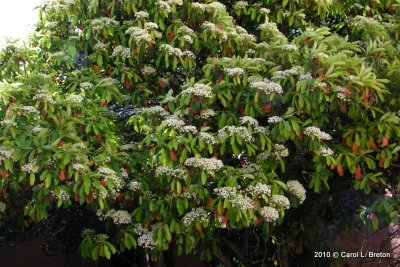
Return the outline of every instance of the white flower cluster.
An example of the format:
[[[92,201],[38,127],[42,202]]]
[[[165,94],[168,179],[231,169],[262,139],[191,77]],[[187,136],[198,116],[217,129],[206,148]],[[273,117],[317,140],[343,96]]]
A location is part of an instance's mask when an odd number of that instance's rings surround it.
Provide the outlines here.
[[[282,86],[280,84],[264,79],[264,81],[251,81],[249,86],[263,92],[268,95],[273,93],[282,94],[283,92]]]
[[[163,107],[159,106],[154,106],[150,107],[144,107],[139,109],[135,109],[135,113],[143,115],[165,115],[169,114],[169,113],[165,111]]]
[[[288,192],[292,194],[298,198],[300,204],[302,204],[304,201],[306,197],[306,191],[302,184],[296,180],[290,180],[286,183],[288,191]]]
[[[67,99],[71,102],[74,103],[79,103],[83,101],[84,100],[83,96],[75,94],[71,94],[73,95],[69,95]]]
[[[273,124],[278,123],[283,121],[283,118],[282,118],[278,116],[273,116],[268,118],[268,123]]]
[[[48,90],[44,89],[36,91],[39,92],[35,95],[33,97],[34,100],[40,100],[47,103],[51,104],[55,104],[55,102],[51,94]]]
[[[21,110],[27,113],[34,113],[39,114],[39,112],[35,107],[31,106],[23,106],[19,108],[21,109]]]
[[[264,133],[269,134],[269,130],[266,128],[262,126],[258,126],[254,127],[254,133]]]
[[[114,224],[128,224],[132,222],[131,215],[131,214],[124,210],[119,210],[111,209],[106,213],[105,217],[111,218],[113,220]]]
[[[102,167],[102,166],[97,169],[97,172],[105,177],[105,181],[110,180],[112,181],[114,185],[116,190],[120,189],[121,188],[125,185],[124,177],[118,174],[113,170],[107,167]]]
[[[5,213],[6,208],[6,204],[5,203],[0,201],[0,213]]]
[[[134,15],[137,20],[144,19],[148,19],[149,17],[149,13],[144,11],[139,11],[134,14]]]
[[[129,28],[125,31],[125,34],[129,34],[136,42],[152,42],[152,37],[148,32],[147,30],[134,26]]]
[[[177,178],[184,178],[186,173],[184,170],[180,169],[173,169],[168,167],[162,166],[158,166],[155,171],[155,176],[157,177],[164,176],[168,175],[173,176]]]
[[[144,24],[144,28],[147,30],[154,30],[159,28],[157,24],[153,22],[147,22]]]
[[[185,57],[192,59],[196,59],[196,57],[194,53],[192,51],[188,50],[184,50],[182,53],[182,56]]]
[[[288,45],[282,45],[280,48],[285,51],[289,51],[298,52],[299,50],[298,46],[290,44],[286,44]]]
[[[153,67],[149,65],[145,65],[141,70],[142,74],[145,75],[150,75],[156,72],[156,69]]]
[[[113,50],[113,52],[111,56],[112,58],[120,56],[122,58],[126,58],[124,59],[130,58],[131,55],[130,48],[127,48],[120,45],[117,45]]]
[[[271,198],[271,203],[275,205],[279,208],[288,209],[290,207],[290,203],[289,199],[285,196],[281,195],[276,194],[278,195],[273,195]]]
[[[201,27],[204,29],[202,30],[209,32],[214,33],[221,37],[222,40],[226,40],[228,37],[227,33],[222,27],[218,26],[214,23],[208,21],[204,21]]]
[[[262,207],[260,211],[260,215],[268,222],[272,222],[278,220],[279,218],[279,212],[275,208],[269,207]]]
[[[260,14],[262,14],[266,15],[270,13],[270,9],[266,8],[261,8],[259,11]]]
[[[214,158],[197,158],[193,157],[187,159],[184,164],[189,167],[198,168],[203,169],[201,170],[212,172],[220,170],[222,167],[223,169],[223,165],[222,161]]]
[[[259,125],[259,122],[255,119],[249,116],[243,116],[242,118],[241,116],[239,120],[241,124],[249,124],[256,127],[257,126]]]
[[[199,83],[197,83],[192,86],[187,88],[180,93],[183,95],[194,95],[200,97],[211,98],[212,96],[212,88],[209,86],[205,84]]]
[[[185,126],[179,129],[179,131],[185,133],[189,133],[196,134],[198,131],[196,127],[191,125],[187,126]]]
[[[160,50],[166,51],[168,54],[169,55],[173,56],[182,57],[183,55],[182,49],[176,48],[168,44],[161,44],[160,46]]]
[[[309,73],[307,74],[303,74],[299,76],[299,81],[308,81],[313,80],[313,78],[311,74]]]
[[[348,93],[345,93],[346,90],[347,89],[341,86],[339,86],[336,88],[337,94],[337,98],[338,98],[345,101],[350,101],[350,99],[348,97]]]
[[[90,22],[90,23],[93,28],[94,29],[98,30],[103,28],[105,26],[118,26],[119,24],[119,22],[111,18],[107,17],[99,17],[101,18],[92,19]]]
[[[100,42],[98,42],[94,45],[94,49],[98,51],[101,50],[106,49],[108,48],[110,44],[109,43],[105,43],[98,41]]]
[[[93,88],[94,86],[92,83],[88,82],[82,82],[81,84],[80,82],[80,87],[85,90],[88,90]]]
[[[215,116],[215,111],[212,109],[204,109],[206,110],[201,110],[200,113],[200,117],[203,119],[209,119],[211,117]]]
[[[168,13],[172,12],[171,11],[171,7],[169,3],[165,1],[160,0],[155,3],[155,4],[159,10],[163,10],[167,12]]]
[[[128,185],[129,190],[133,191],[137,191],[140,190],[141,185],[140,184],[138,181],[131,181]]]
[[[8,126],[11,126],[16,127],[17,125],[17,123],[11,120],[7,119],[6,119],[2,121],[1,120],[0,124]]]
[[[8,148],[4,146],[0,146],[0,160],[4,158],[8,158],[9,159],[13,158],[13,154],[15,151],[14,149]]]
[[[316,154],[324,157],[332,156],[334,152],[328,147],[321,146],[317,151],[315,151]]]
[[[197,221],[201,222],[207,222],[208,220],[208,213],[204,208],[200,207],[198,208],[194,208],[189,212],[183,216],[182,221],[185,226],[188,226]]]
[[[234,197],[237,193],[239,188],[238,186],[234,187],[227,186],[227,187],[216,188],[213,190],[216,195],[222,198],[230,198]]]
[[[289,69],[282,71],[279,70],[273,73],[273,77],[272,78],[273,80],[278,79],[284,79],[290,77],[290,76],[299,75],[303,72],[303,68],[299,66],[295,66],[290,69]]]
[[[184,35],[183,37],[184,41],[190,44],[194,44],[192,43],[194,42],[192,37],[189,35]]]
[[[317,127],[313,126],[308,126],[310,127],[305,128],[304,133],[305,135],[310,136],[316,137],[319,140],[330,140],[333,138],[329,134],[322,131]]]
[[[178,27],[177,34],[182,35],[190,35],[194,34],[194,30],[190,28],[185,25],[181,26],[179,29]]]
[[[60,191],[58,196],[57,197],[62,200],[65,201],[70,199],[70,196],[64,189],[60,188],[60,190],[58,191]]]
[[[199,138],[203,140],[206,144],[213,145],[217,144],[218,143],[215,138],[211,134],[204,132],[200,132],[199,134]]]
[[[234,9],[244,9],[248,6],[248,2],[246,1],[237,1],[234,6]]]
[[[251,198],[238,194],[240,195],[235,195],[230,201],[233,207],[239,208],[242,212],[246,212],[254,208],[254,202]]]
[[[36,161],[32,161],[26,164],[21,167],[21,170],[28,173],[37,173],[39,169],[39,166],[36,165]]]
[[[224,68],[224,70],[227,74],[229,76],[243,76],[245,74],[245,70],[241,68],[237,67],[233,67],[235,68]]]
[[[288,148],[287,148],[283,145],[279,144],[275,144],[274,149],[275,149],[274,154],[277,158],[287,157],[289,154],[289,152]]]
[[[266,195],[270,195],[271,193],[271,186],[266,184],[260,183],[255,184],[257,185],[252,185],[248,187],[248,192],[252,195],[259,195],[261,196]]]
[[[237,135],[241,137],[244,141],[244,142],[249,143],[253,141],[254,141],[254,139],[246,127],[240,126],[239,127],[235,126],[226,126],[221,129],[218,132],[219,137],[223,139],[223,138],[230,137],[234,135]]]
[[[153,236],[152,232],[146,232],[139,236],[137,240],[138,246],[145,248],[154,248],[156,244],[155,243],[153,240]]]
[[[46,128],[41,127],[43,126],[37,125],[33,127],[31,131],[34,133],[38,133],[45,129]]]
[[[185,126],[185,122],[182,120],[173,115],[168,117],[162,122],[162,123],[169,127],[176,128],[180,128],[184,126]]]
[[[72,165],[74,170],[77,171],[81,170],[86,168],[86,166],[80,163],[75,163]]]

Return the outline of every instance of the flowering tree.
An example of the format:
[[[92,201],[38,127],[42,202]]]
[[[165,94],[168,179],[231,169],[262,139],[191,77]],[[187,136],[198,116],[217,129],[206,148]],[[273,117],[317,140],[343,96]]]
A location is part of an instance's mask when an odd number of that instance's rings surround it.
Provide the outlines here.
[[[82,233],[81,255],[96,259],[140,247],[156,259],[173,246],[180,253],[199,252],[205,261],[216,257],[228,266],[232,262],[219,251],[220,243],[240,231],[252,231],[269,241],[277,236],[283,222],[301,228],[306,223],[294,215],[285,221],[285,216],[305,201],[309,207],[323,200],[322,195],[336,194],[338,185],[349,185],[372,196],[374,202],[361,210],[364,223],[374,228],[398,221],[398,160],[400,128],[398,114],[400,77],[399,44],[399,3],[394,1],[252,1],[193,2],[184,0],[150,1],[119,0],[107,1],[60,0],[47,2],[41,6],[37,33],[27,47],[8,46],[0,54],[1,100],[1,188],[0,219],[7,218],[13,199],[18,197],[25,216],[32,221],[44,220],[54,209],[68,208],[77,203],[97,214],[99,223]],[[291,240],[297,235],[292,231],[286,236],[291,250],[307,243]],[[383,198],[384,189],[393,191],[392,198]],[[232,249],[243,262],[247,259]],[[313,197],[306,200],[306,191]]]

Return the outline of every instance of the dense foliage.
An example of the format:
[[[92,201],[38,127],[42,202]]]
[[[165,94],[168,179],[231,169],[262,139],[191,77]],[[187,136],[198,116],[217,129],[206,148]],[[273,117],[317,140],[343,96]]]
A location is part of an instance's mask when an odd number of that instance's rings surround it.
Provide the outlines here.
[[[6,228],[18,218],[20,226],[43,220],[56,209],[66,209],[78,204],[98,215],[98,224],[85,225],[80,251],[83,256],[95,259],[141,247],[155,259],[174,246],[179,253],[198,252],[205,261],[217,258],[227,266],[232,263],[220,250],[221,242],[237,242],[239,233],[252,233],[265,240],[268,248],[279,244],[277,254],[270,253],[263,261],[281,259],[312,248],[322,227],[350,219],[342,217],[332,219],[325,215],[334,209],[335,198],[351,187],[364,197],[351,209],[350,222],[356,212],[367,226],[375,228],[398,222],[399,201],[400,101],[400,1],[370,1],[286,0],[198,2],[183,0],[152,1],[130,0],[61,0],[45,2],[40,8],[40,22],[28,46],[10,44],[0,52],[1,133],[0,137],[1,181],[0,225]],[[232,252],[245,264],[247,259],[233,247]]]

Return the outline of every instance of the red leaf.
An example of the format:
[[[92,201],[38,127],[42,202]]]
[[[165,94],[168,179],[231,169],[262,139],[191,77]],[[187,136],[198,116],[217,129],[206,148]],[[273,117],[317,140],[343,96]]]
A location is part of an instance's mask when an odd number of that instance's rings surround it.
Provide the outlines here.
[[[264,108],[264,112],[269,113],[271,111],[271,107],[270,102],[266,102],[264,105],[263,110]]]
[[[343,168],[341,164],[339,164],[339,166],[338,164],[336,168],[338,175],[342,177],[344,174]]]
[[[76,202],[79,201],[79,197],[78,193],[74,193],[74,199]]]
[[[383,135],[382,142],[381,146],[384,147],[388,145],[389,144],[389,140],[384,136]]]
[[[59,175],[60,182],[61,181],[65,181],[65,175],[66,177],[65,172],[66,172],[65,169],[62,169]]]
[[[369,145],[371,149],[376,150],[378,149],[376,144],[375,143],[373,139],[372,138],[369,142]]]
[[[7,170],[3,170],[1,173],[3,179],[7,179],[9,175],[8,171]]]
[[[171,42],[173,40],[175,36],[173,31],[170,32],[168,37]]]
[[[357,180],[359,180],[362,176],[361,168],[360,165],[357,165],[356,169],[355,178]]]
[[[384,166],[385,158],[383,157],[379,159],[379,166],[383,168],[384,168]]]
[[[352,152],[355,153],[358,151],[358,147],[356,143],[354,142],[353,141],[352,148]]]
[[[172,149],[171,149],[169,153],[170,154],[170,158],[171,158],[173,162],[176,162],[177,159],[175,151]]]

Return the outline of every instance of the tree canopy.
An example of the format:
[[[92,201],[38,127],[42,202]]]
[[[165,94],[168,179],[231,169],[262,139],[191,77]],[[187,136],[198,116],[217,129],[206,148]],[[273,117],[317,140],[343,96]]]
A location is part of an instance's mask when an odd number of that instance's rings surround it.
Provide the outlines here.
[[[270,253],[262,261],[291,261],[298,254],[313,248],[325,226],[345,222],[350,224],[357,213],[366,226],[376,229],[398,221],[399,204],[400,98],[400,2],[390,0],[360,1],[308,0],[221,1],[153,0],[56,0],[43,3],[35,33],[27,45],[19,46],[11,43],[0,52],[0,159],[1,183],[0,227],[7,229],[11,224],[28,225],[45,219],[57,209],[69,209],[76,206],[96,214],[98,220],[82,225],[81,255],[95,259],[134,249],[143,249],[156,260],[173,247],[180,253],[199,253],[203,260],[219,259],[224,265],[234,264],[220,250],[221,244],[229,241],[241,247],[244,233],[258,236],[270,248],[276,248],[279,253]],[[345,215],[339,198],[349,192],[359,196]],[[243,264],[256,264],[253,257],[231,250]]]

